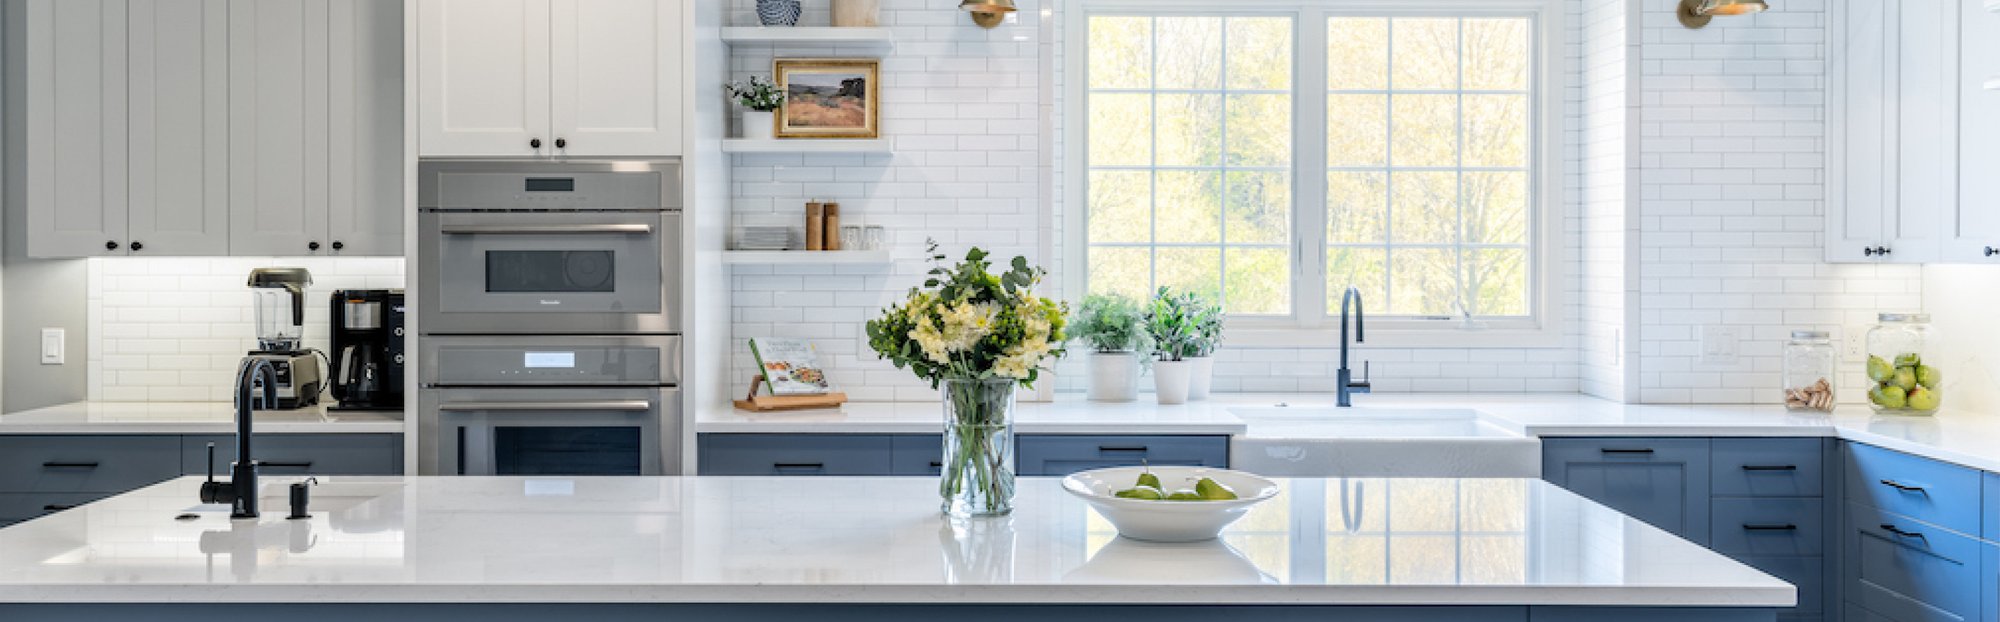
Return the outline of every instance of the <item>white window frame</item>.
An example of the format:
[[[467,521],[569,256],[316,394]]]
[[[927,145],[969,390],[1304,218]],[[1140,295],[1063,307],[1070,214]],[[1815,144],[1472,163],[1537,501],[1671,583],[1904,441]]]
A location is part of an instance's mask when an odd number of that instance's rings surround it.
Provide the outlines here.
[[[1564,234],[1563,133],[1565,50],[1562,0],[1234,0],[1224,5],[1202,0],[1075,0],[1065,3],[1063,57],[1064,170],[1063,249],[1065,296],[1078,301],[1088,292],[1087,176],[1088,18],[1094,15],[1284,16],[1294,18],[1293,132],[1292,314],[1279,316],[1232,316],[1226,319],[1228,343],[1254,347],[1326,347],[1338,344],[1338,307],[1327,303],[1325,186],[1327,167],[1325,114],[1299,114],[1306,110],[1325,110],[1328,92],[1326,81],[1326,19],[1343,16],[1396,17],[1530,17],[1537,50],[1531,62],[1531,204],[1529,252],[1533,263],[1529,290],[1530,317],[1467,321],[1461,318],[1380,318],[1367,321],[1368,344],[1380,347],[1452,348],[1477,347],[1555,347],[1561,345],[1566,302],[1562,298],[1569,248]],[[1378,309],[1387,301],[1365,300],[1367,308]]]

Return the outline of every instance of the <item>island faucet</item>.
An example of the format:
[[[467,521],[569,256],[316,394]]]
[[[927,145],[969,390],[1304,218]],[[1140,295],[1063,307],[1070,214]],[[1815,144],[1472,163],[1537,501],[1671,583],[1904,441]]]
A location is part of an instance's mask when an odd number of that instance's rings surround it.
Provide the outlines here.
[[[257,466],[252,456],[252,432],[253,386],[260,381],[264,392],[262,404],[277,405],[277,387],[275,367],[267,360],[250,356],[240,365],[236,383],[235,412],[237,450],[236,461],[231,465],[230,482],[224,483],[214,481],[214,444],[208,444],[209,456],[208,480],[200,488],[200,500],[204,503],[227,503],[232,506],[231,519],[254,519],[259,517],[258,497]]]
[[[1343,295],[1341,306],[1340,339],[1340,363],[1337,373],[1337,406],[1342,407],[1352,407],[1351,396],[1355,393],[1371,393],[1368,362],[1364,361],[1364,371],[1362,380],[1354,382],[1349,364],[1350,342],[1348,338],[1348,331],[1350,312],[1354,330],[1353,343],[1365,343],[1364,330],[1364,316],[1362,295],[1357,287],[1350,286]]]

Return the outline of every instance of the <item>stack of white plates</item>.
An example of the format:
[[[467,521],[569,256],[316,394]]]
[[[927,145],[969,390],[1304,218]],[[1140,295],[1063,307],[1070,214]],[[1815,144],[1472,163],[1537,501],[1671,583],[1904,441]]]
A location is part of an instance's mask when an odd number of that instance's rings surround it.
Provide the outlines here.
[[[792,231],[789,227],[777,226],[745,226],[740,229],[736,245],[737,250],[789,250],[797,247]]]

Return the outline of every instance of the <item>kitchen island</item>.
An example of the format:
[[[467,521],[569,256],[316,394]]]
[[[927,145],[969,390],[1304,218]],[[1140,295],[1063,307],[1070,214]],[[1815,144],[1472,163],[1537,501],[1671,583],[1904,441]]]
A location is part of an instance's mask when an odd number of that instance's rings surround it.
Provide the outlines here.
[[[1126,540],[1053,479],[1023,478],[1014,515],[993,519],[949,520],[936,514],[935,480],[928,478],[532,478],[324,477],[309,520],[285,520],[284,478],[266,478],[262,520],[230,521],[225,506],[197,504],[198,478],[181,478],[0,530],[0,620],[214,620],[217,615],[295,620],[351,619],[357,615],[459,619],[936,619],[1186,619],[1543,621],[1547,620],[1762,621],[1795,601],[1793,586],[1546,483],[1527,479],[1281,479],[1283,492],[1209,543],[1168,545]]]

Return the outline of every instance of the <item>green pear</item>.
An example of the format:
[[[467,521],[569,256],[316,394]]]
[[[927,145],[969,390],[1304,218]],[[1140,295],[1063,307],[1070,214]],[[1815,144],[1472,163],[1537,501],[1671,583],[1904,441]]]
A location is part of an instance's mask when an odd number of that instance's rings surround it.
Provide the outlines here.
[[[1164,488],[1158,476],[1148,471],[1140,474],[1137,479],[1137,485],[1142,486],[1149,486],[1159,490]]]
[[[1197,483],[1195,489],[1205,500],[1234,500],[1239,498],[1233,489],[1210,478],[1201,478]]]
[[[1201,501],[1205,499],[1193,489],[1179,489],[1167,495],[1166,500],[1171,501]]]
[[[1921,364],[1921,356],[1916,353],[1907,353],[1896,356],[1895,363],[1896,367],[1914,367]]]
[[[1920,365],[1915,368],[1917,382],[1925,388],[1934,390],[1940,388],[1942,380],[1941,372],[1933,366],[1925,365]]]
[[[1113,494],[1117,497],[1121,498],[1147,500],[1159,500],[1164,499],[1165,495],[1160,488],[1152,486],[1142,486],[1144,485],[1118,491]]]
[[[1940,406],[1941,396],[1939,391],[1931,389],[1918,388],[1908,393],[1907,400],[1907,407],[1913,410],[1924,411],[1934,411]]]
[[[1907,392],[1913,389],[1917,386],[1917,377],[1914,368],[1898,368],[1894,375],[1893,384]]]
[[[1873,403],[1887,409],[1901,409],[1907,406],[1907,394],[1901,387],[1893,384],[1885,384],[1870,391],[1869,396]]]
[[[1869,378],[1876,383],[1887,382],[1893,378],[1895,368],[1886,360],[1878,356],[1871,356],[1867,359],[1866,371]]]

